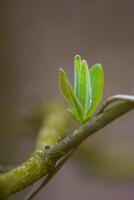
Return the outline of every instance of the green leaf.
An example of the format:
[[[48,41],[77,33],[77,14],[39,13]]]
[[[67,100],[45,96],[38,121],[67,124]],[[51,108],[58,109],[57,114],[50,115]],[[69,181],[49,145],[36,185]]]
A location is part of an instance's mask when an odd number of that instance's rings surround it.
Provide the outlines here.
[[[59,83],[59,87],[61,92],[69,104],[71,108],[71,113],[72,111],[74,115],[76,119],[76,120],[80,121],[81,119],[81,122],[85,113],[84,110],[80,104],[76,96],[75,96],[70,83],[68,79],[66,74],[63,69],[60,69]]]
[[[91,96],[91,91],[90,76],[88,68],[88,65],[86,61],[84,60],[82,60],[80,71],[80,77],[79,82],[78,86],[79,84],[79,89],[80,91],[78,97],[78,98],[82,105],[85,111],[88,111],[89,107],[91,104],[92,97]]]
[[[76,55],[74,59],[74,93],[78,98],[79,94],[79,90],[80,90],[79,84],[80,76],[81,62],[81,57],[78,55]]]
[[[71,116],[81,124],[83,123],[83,121],[79,116],[78,114],[77,116],[77,114],[73,109],[69,108],[68,111]]]
[[[101,64],[96,64],[92,66],[90,70],[88,69],[88,65],[86,61],[85,60],[81,60],[81,58],[78,54],[74,59],[74,92],[71,85],[64,71],[61,68],[60,70],[59,85],[61,92],[69,104],[70,107],[69,110],[70,115],[74,118],[80,123],[82,124],[89,120],[93,115],[93,113],[98,105],[102,97],[103,87],[104,82],[103,71]]]
[[[104,78],[103,69],[101,64],[97,64],[93,65],[89,71],[90,75],[91,82],[92,94],[92,102],[91,106],[88,111],[87,116],[88,117],[90,117],[95,110],[98,105],[100,102],[102,98],[103,92]]]

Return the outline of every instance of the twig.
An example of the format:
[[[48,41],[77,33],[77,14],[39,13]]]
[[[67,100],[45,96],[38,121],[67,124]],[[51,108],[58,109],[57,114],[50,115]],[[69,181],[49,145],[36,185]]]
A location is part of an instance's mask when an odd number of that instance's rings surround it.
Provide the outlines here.
[[[48,166],[58,161],[62,157],[67,154],[70,150],[75,148],[85,139],[104,127],[116,119],[133,109],[134,109],[134,102],[130,102],[126,101],[128,102],[123,102],[119,104],[117,104],[106,110],[102,113],[96,116],[90,121],[84,125],[73,131],[66,137],[60,142],[56,144],[51,148],[46,150],[46,149],[42,147],[43,148],[36,152],[35,151],[29,160],[25,162],[21,165],[9,171],[10,172],[0,174],[0,199],[1,199],[30,185],[40,178],[49,173],[50,172]]]
[[[97,113],[96,115],[97,115],[103,112],[110,104],[115,102],[122,101],[134,102],[134,96],[130,95],[115,95],[111,97],[106,100],[103,104],[103,105]]]
[[[62,159],[57,165],[52,172],[47,175],[39,186],[28,195],[25,200],[30,200],[34,198],[41,189],[43,189],[44,186],[45,188],[45,186],[54,176],[63,166],[67,160],[68,160],[71,155],[72,155],[73,151],[69,152],[66,156],[65,155]]]

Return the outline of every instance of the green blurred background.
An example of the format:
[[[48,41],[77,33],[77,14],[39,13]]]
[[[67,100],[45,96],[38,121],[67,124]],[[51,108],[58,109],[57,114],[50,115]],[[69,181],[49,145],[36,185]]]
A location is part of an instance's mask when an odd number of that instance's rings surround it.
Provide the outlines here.
[[[33,108],[51,99],[56,99],[63,100],[58,90],[58,68],[62,66],[73,80],[73,58],[77,53],[88,60],[89,66],[99,61],[104,66],[105,78],[104,99],[115,94],[134,94],[134,11],[134,1],[116,0],[59,0],[55,1],[49,0],[0,0],[0,16],[1,28],[0,43],[1,48],[0,71],[0,158],[0,163],[9,165],[19,163],[25,160],[32,150],[34,145],[35,137],[32,130],[26,121],[27,116]],[[68,162],[56,177],[51,182],[36,198],[40,200],[45,199],[71,200],[75,199],[79,200],[83,199],[102,200],[134,200],[134,165],[133,154],[134,148],[133,119],[133,111],[102,130],[97,134],[91,137],[72,160]],[[12,200],[22,200],[28,191],[28,189],[17,194],[10,198]],[[109,156],[113,156],[108,160]]]

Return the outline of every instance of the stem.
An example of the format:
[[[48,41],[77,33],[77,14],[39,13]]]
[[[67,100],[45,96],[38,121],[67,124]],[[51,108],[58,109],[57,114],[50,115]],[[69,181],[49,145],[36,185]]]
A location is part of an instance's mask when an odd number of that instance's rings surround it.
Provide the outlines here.
[[[134,103],[132,102],[122,102],[122,103],[114,105],[114,106],[108,109],[102,113],[93,118],[93,119],[84,125],[73,131],[66,137],[60,142],[56,144],[51,148],[46,150],[43,146],[39,151],[34,152],[30,159],[18,167],[13,169],[8,172],[0,174],[0,197],[1,199],[7,196],[12,193],[16,192],[24,188],[33,183],[38,179],[43,176],[49,173],[52,166],[54,170],[54,167],[55,163],[64,156],[72,149],[74,149],[85,139],[97,131],[101,129],[119,117],[123,115],[128,112],[134,108]]]
[[[44,179],[42,183],[34,190],[31,192],[25,200],[30,200],[35,197],[40,190],[43,189],[43,188],[54,176],[63,166],[65,163],[69,158],[73,152],[74,151],[72,151],[68,153],[57,165],[52,172],[47,175]]]
[[[56,145],[51,149],[48,152],[48,154],[49,158],[54,159],[52,158],[57,158],[57,159],[66,154],[71,148],[75,148],[76,147],[84,140],[99,130],[103,128],[110,123],[121,116],[133,109],[134,109],[134,103],[132,102],[122,102],[122,103],[115,105],[102,113],[98,115],[84,125],[78,128],[74,131],[69,134],[66,138],[57,145]]]
[[[102,108],[98,111],[97,115],[101,113],[112,103],[119,101],[134,102],[134,96],[130,95],[116,95],[114,96],[113,96],[107,99],[103,104]]]
[[[68,117],[66,112],[63,106],[59,104],[55,103],[52,104],[48,105],[47,104],[47,108],[45,111],[47,114],[45,118],[46,122],[42,120],[42,125],[37,138],[35,149],[33,153],[28,160],[11,170],[9,170],[5,173],[0,173],[0,199],[4,199],[5,198],[9,195],[26,187],[30,185],[44,175],[48,173],[48,171],[51,171],[50,166],[51,165],[48,158],[42,156],[42,151],[47,147],[51,147],[58,142],[59,137],[61,137],[66,129],[67,125]]]

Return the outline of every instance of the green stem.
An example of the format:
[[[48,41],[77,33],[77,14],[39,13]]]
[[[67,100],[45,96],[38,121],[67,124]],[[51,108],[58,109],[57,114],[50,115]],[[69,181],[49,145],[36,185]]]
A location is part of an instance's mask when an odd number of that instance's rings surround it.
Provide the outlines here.
[[[0,175],[0,198],[5,197],[14,192],[16,192],[22,189],[35,182],[36,180],[50,172],[50,168],[54,166],[59,159],[60,159],[68,153],[71,149],[75,149],[83,140],[97,131],[101,129],[113,121],[134,108],[134,103],[130,102],[122,102],[124,103],[117,104],[98,115],[91,120],[87,123],[74,131],[70,132],[71,133],[60,142],[56,144],[51,148],[49,149],[45,149],[44,147],[38,151],[35,152],[30,159],[18,167],[11,170],[11,171],[1,174]]]
[[[101,108],[98,112],[97,115],[101,113],[111,104],[118,101],[119,101],[134,102],[134,96],[130,95],[115,95],[111,97],[106,100],[103,104]]]
[[[60,157],[65,155],[70,149],[74,149],[76,147],[84,140],[99,130],[103,128],[110,123],[121,116],[133,109],[134,109],[134,102],[122,102],[122,103],[114,105],[114,106],[108,109],[102,113],[96,116],[91,120],[82,126],[78,128],[74,131],[72,132],[58,144],[53,147],[52,149],[48,150],[48,157],[53,160],[55,157],[55,159],[59,159]]]
[[[34,153],[32,154],[28,160],[17,167],[5,173],[1,173],[0,176],[0,199],[3,199],[7,197],[7,196],[28,186],[50,171],[50,165],[49,160],[45,157],[42,156],[42,153],[45,148],[51,147],[58,142],[59,137],[63,134],[66,129],[67,125],[68,117],[66,112],[63,106],[56,103],[54,104],[47,105],[47,109],[44,111],[48,113],[47,114],[45,118],[46,122],[44,120],[42,123],[41,130],[40,128],[39,133],[37,139]]]
[[[70,152],[64,157],[62,159],[57,165],[52,172],[47,175],[44,179],[42,183],[34,190],[29,194],[25,200],[30,200],[37,195],[38,192],[42,189],[44,188],[42,187],[46,187],[45,186],[54,176],[62,167],[69,158],[73,152],[72,150],[71,152]]]

